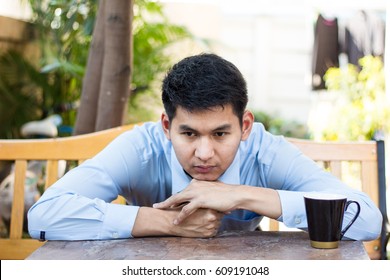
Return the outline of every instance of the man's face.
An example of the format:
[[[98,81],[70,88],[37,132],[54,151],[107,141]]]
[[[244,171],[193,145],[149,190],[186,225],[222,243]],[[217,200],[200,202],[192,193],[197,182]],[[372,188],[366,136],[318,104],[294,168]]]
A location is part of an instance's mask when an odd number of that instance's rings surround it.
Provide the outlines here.
[[[247,140],[253,123],[253,115],[248,111],[244,114],[242,128],[240,125],[239,119],[233,112],[231,105],[222,107],[220,106],[203,111],[191,113],[181,108],[177,108],[176,114],[171,123],[166,114],[164,113],[161,118],[166,137],[171,141],[177,157],[184,170],[195,179],[200,180],[213,181],[218,179],[227,169],[234,159],[241,140]]]

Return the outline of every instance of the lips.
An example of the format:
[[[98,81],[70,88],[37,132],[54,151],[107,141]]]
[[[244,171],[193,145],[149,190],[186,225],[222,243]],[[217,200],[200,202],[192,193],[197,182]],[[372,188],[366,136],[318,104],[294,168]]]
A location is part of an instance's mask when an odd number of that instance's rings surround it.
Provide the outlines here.
[[[214,166],[195,166],[194,168],[196,172],[204,174],[209,173],[213,170]]]

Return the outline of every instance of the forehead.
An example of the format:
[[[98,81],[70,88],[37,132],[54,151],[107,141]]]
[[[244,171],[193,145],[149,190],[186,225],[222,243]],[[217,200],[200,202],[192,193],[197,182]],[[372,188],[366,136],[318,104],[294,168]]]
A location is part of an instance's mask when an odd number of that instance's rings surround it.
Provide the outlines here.
[[[239,121],[238,117],[234,114],[233,109],[231,105],[227,105],[223,107],[221,106],[214,107],[204,110],[191,112],[180,107],[177,107],[176,114],[171,123],[171,126],[178,128],[179,127],[187,127],[198,130],[213,129],[222,126],[230,125],[232,127],[239,126]]]

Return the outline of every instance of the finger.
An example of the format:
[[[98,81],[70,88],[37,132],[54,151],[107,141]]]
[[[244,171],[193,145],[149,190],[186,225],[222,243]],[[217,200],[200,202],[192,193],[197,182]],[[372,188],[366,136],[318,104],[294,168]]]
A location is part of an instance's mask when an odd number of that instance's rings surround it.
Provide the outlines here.
[[[183,207],[180,212],[176,218],[173,222],[175,225],[179,225],[181,223],[189,216],[196,211],[199,207],[194,203],[189,203]]]
[[[164,208],[168,208],[175,204],[175,200],[174,197],[171,197],[166,200],[158,203],[154,203],[153,206],[153,208],[157,208],[160,209]]]
[[[158,203],[154,203],[153,206],[153,208],[163,209],[164,208],[176,207],[177,206],[185,203],[188,202],[188,198],[187,200],[183,195],[179,194],[178,194],[170,197],[164,201]]]
[[[219,213],[213,210],[210,211],[210,208],[208,212],[207,210],[205,217],[208,222],[212,222],[216,221],[220,219],[220,217]]]
[[[180,209],[184,206],[190,202],[188,201],[181,203],[177,205],[173,205],[168,208],[172,209]]]
[[[203,232],[203,237],[209,238],[212,237],[216,236],[218,233],[218,229],[214,228],[210,229],[208,229]]]
[[[225,212],[221,212],[216,210],[210,209],[208,209],[208,214],[209,212],[210,217],[213,217],[212,220],[219,220],[223,218],[223,216],[227,213]]]

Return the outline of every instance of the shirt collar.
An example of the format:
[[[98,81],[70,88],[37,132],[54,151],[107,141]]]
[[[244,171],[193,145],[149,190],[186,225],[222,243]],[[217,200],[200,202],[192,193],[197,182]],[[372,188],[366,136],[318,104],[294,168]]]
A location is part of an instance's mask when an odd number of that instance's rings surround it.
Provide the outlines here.
[[[175,152],[171,146],[171,160],[172,182],[172,194],[178,193],[184,189],[190,183],[191,179],[184,171],[177,158]],[[218,180],[222,182],[228,184],[233,184],[237,185],[240,184],[240,154],[239,150],[238,150],[232,163],[222,176]]]

